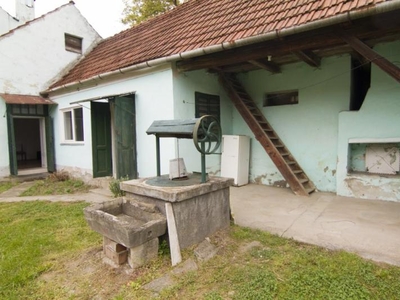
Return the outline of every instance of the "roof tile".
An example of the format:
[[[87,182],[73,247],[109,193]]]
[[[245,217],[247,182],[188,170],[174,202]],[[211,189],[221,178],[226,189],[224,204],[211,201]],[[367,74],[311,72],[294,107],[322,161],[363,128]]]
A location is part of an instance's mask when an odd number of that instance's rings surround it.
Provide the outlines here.
[[[248,1],[226,0],[189,0],[171,11],[122,32],[114,36],[104,40],[74,67],[66,76],[56,83],[52,87],[60,86],[69,83],[85,80],[94,76],[157,58],[168,56],[203,47],[219,44],[288,28],[311,22],[371,6],[392,0],[256,0]]]

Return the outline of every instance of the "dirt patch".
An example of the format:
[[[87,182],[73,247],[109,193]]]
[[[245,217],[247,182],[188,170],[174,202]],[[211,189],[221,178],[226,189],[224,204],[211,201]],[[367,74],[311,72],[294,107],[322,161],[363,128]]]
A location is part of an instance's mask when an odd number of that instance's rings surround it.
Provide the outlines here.
[[[78,255],[80,257],[74,257],[62,263],[60,268],[56,270],[52,270],[45,273],[39,279],[44,283],[43,288],[50,287],[52,291],[57,290],[58,297],[69,297],[88,298],[100,300],[101,299],[109,299],[120,291],[121,286],[125,285],[133,278],[135,274],[128,266],[119,268],[115,268],[103,262],[103,256],[102,247],[96,247]],[[46,291],[42,293],[49,295]]]

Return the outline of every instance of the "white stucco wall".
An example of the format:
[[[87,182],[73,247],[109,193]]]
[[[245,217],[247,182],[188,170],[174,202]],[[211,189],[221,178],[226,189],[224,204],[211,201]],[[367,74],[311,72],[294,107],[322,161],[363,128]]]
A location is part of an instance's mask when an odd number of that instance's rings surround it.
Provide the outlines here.
[[[347,172],[349,149],[349,139],[355,139],[378,143],[390,140],[395,140],[400,141],[400,84],[372,63],[371,85],[363,105],[359,111],[341,112],[339,118],[338,168],[337,177],[338,186],[336,191],[339,195],[362,198],[376,199],[396,201],[400,201],[400,175],[381,175],[350,173]],[[399,65],[400,49],[400,42],[394,42],[377,45],[374,50],[395,64]]]
[[[156,156],[155,137],[147,135],[146,131],[154,120],[173,119],[173,103],[172,72],[170,69],[160,68],[136,76],[128,79],[122,79],[112,82],[100,82],[97,87],[89,88],[78,88],[81,90],[63,95],[51,96],[51,99],[59,104],[57,108],[51,113],[54,117],[55,131],[55,136],[56,166],[58,170],[65,169],[87,178],[93,175],[92,160],[92,140],[90,117],[90,102],[85,102],[81,104],[84,108],[84,143],[76,145],[67,144],[63,144],[61,139],[62,121],[60,112],[63,108],[67,108],[73,106],[69,103],[76,101],[116,94],[123,94],[135,92],[137,148],[138,172],[140,177],[148,177],[156,175]],[[162,139],[161,142],[161,170],[167,172],[169,167],[169,158],[173,157],[175,152],[173,140],[169,139]]]
[[[81,55],[76,53],[65,51],[64,32],[78,36],[83,37],[83,52],[87,51],[101,38],[80,13],[73,4],[69,4],[42,17],[28,24],[0,37],[0,93],[23,94],[28,94],[37,95],[43,90],[47,88],[49,84],[62,75],[63,70],[69,65],[77,61]],[[8,136],[7,132],[6,113],[6,107],[2,99],[0,101],[0,135],[1,139],[0,148],[0,176],[9,176],[9,169]]]
[[[9,155],[8,144],[7,121],[5,113],[6,109],[6,105],[5,105],[4,101],[0,100],[0,114],[1,112],[0,119],[0,166],[0,177],[8,176],[10,174],[9,167]]]
[[[15,28],[21,24],[20,22],[19,22],[15,19],[3,9],[0,6],[0,35],[2,35],[7,32]]]
[[[281,139],[316,186],[318,190],[336,192],[337,134],[338,115],[340,111],[349,109],[350,79],[350,56],[323,58],[320,69],[314,69],[304,63],[291,64],[282,68],[282,73],[273,75],[265,71],[260,70],[241,75],[240,79],[253,99],[264,114]],[[238,112],[234,109],[233,118],[233,133],[252,136],[251,143],[250,178],[254,182],[269,185],[282,185],[283,178],[264,150],[254,136]],[[290,90],[299,90],[299,104],[268,107],[262,107],[263,99],[266,92],[276,92]]]
[[[195,118],[195,92],[199,92],[207,94],[216,95],[220,96],[221,127],[223,134],[232,134],[232,113],[233,107],[231,102],[228,98],[223,88],[218,82],[217,75],[208,73],[204,71],[195,71],[182,74],[174,72],[174,119],[190,119]],[[195,147],[192,140],[179,139],[179,156],[184,159],[188,172],[201,172],[201,155]],[[213,175],[219,175],[220,169],[220,162],[221,158],[219,154],[206,155],[206,162],[207,172]]]
[[[37,94],[47,88],[50,83],[72,62],[76,61],[81,55],[76,53],[65,50],[65,44],[64,33],[68,33],[83,38],[83,54],[92,46],[94,41],[100,40],[100,37],[72,3],[58,9],[30,23],[0,37],[0,92],[6,93],[23,94]]]

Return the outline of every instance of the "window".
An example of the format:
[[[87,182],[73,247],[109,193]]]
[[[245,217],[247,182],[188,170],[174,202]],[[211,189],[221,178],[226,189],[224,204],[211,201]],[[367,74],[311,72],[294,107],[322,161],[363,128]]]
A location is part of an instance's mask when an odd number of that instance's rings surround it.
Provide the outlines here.
[[[69,51],[77,53],[82,53],[82,38],[65,33],[65,48],[68,52]]]
[[[80,142],[84,141],[83,115],[83,111],[82,107],[78,107],[80,108],[75,108],[68,110],[64,110],[63,113],[64,136],[64,140],[67,141],[71,141]]]
[[[268,93],[265,96],[263,104],[264,107],[271,106],[289,105],[294,104],[298,104],[298,92],[299,91],[296,90],[292,91],[284,91],[280,92]]]
[[[48,106],[39,104],[41,105],[21,104],[13,104],[12,106],[11,104],[12,110],[12,114],[15,115],[20,115],[39,116],[44,116],[48,114]]]
[[[211,95],[198,92],[195,92],[195,117],[198,118],[205,115],[210,115],[214,116],[220,123],[220,97],[216,95]]]
[[[349,168],[348,166],[349,172],[358,172],[387,175],[400,175],[400,143],[350,143]]]

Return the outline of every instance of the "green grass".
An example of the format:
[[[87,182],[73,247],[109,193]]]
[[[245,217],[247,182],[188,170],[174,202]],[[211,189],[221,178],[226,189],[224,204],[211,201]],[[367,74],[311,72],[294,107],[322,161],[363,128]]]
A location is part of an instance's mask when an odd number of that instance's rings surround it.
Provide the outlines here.
[[[57,265],[59,258],[70,257],[81,251],[99,243],[100,237],[88,228],[83,217],[82,209],[88,204],[83,203],[67,204],[39,202],[27,202],[23,203],[0,203],[0,299],[34,299],[38,286],[37,278],[44,272]]]
[[[341,251],[332,251],[282,238],[260,231],[233,226],[226,232],[219,233],[211,238],[212,243],[220,248],[219,254],[209,261],[202,263],[198,262],[199,270],[175,277],[176,284],[160,293],[158,299],[204,299],[208,300],[227,299],[288,299],[400,299],[400,268],[371,262],[354,255]],[[145,266],[134,270],[131,275],[116,271],[94,258],[100,249],[101,237],[89,229],[85,222],[82,211],[86,204],[63,204],[39,202],[0,204],[0,299],[91,299],[98,295],[103,299],[151,299],[156,297],[153,292],[145,290],[143,286],[171,270],[169,253],[164,243],[159,252],[159,258]],[[246,251],[240,251],[241,247],[252,241],[259,241],[261,245]],[[183,259],[194,258],[192,249],[182,251]],[[47,281],[43,280],[43,275],[49,275]],[[97,252],[92,251],[96,246]]]
[[[3,181],[5,182],[0,182],[0,194],[6,191],[16,185],[17,185],[17,183],[12,181]]]
[[[37,180],[34,185],[20,195],[21,196],[26,196],[49,195],[59,195],[66,194],[83,193],[88,192],[91,187],[85,184],[82,180],[76,179],[69,179],[61,181],[54,180],[50,178],[43,180]]]

